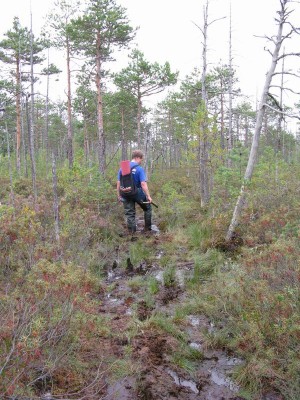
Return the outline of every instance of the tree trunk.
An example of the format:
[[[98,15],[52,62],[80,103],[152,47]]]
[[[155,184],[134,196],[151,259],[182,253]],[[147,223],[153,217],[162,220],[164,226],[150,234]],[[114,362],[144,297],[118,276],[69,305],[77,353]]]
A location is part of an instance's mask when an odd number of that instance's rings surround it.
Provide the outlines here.
[[[207,102],[208,102],[206,86],[207,64],[207,41],[208,19],[208,1],[207,1],[203,11],[203,15],[204,19],[202,32],[203,36],[202,61],[203,63],[201,81],[202,94],[203,116],[202,121],[200,125],[199,140],[199,152],[200,184],[201,206],[202,207],[206,206],[209,201],[209,184],[208,161],[208,153],[207,122]]]
[[[49,153],[49,139],[48,141],[49,135],[49,84],[50,76],[48,72],[47,76],[46,87],[46,93],[45,112],[45,124],[44,131],[43,146],[45,150],[46,154],[46,171],[48,171]],[[49,47],[48,50],[48,55],[47,59],[48,65],[48,71],[49,69]]]
[[[30,62],[31,72],[30,76],[31,84],[31,98],[30,121],[30,130],[29,145],[29,149],[31,164],[32,183],[33,187],[34,203],[36,206],[37,198],[36,173],[35,154],[35,148],[34,150],[35,143],[34,136],[35,138],[34,131],[34,85],[33,62],[33,43],[32,20],[32,13],[31,16],[31,21],[30,44]]]
[[[9,169],[10,187],[10,197],[13,208],[15,209],[15,199],[13,187],[13,179],[11,163],[10,150],[9,134],[7,124],[5,121],[5,126],[7,141],[7,147],[8,165]]]
[[[60,238],[59,217],[59,206],[57,188],[57,183],[56,162],[54,154],[54,153],[52,153],[52,173],[53,193],[53,201],[54,221],[54,225],[55,239],[59,250],[60,244]]]
[[[228,91],[229,89],[228,98],[229,96],[228,111],[228,141],[227,139],[228,145],[228,167],[230,168],[232,165],[231,158],[230,160],[230,155],[232,151],[233,145],[232,124],[232,100],[233,94],[232,96],[233,85],[232,80],[233,76],[232,59],[232,37],[231,16],[231,5],[230,8],[230,19],[229,40],[229,86]]]
[[[21,160],[21,87],[20,66],[20,61],[19,57],[17,57],[16,64],[16,164],[17,172],[20,176]]]
[[[242,210],[245,204],[248,187],[252,176],[258,153],[259,139],[262,127],[263,119],[265,112],[267,97],[271,83],[278,60],[279,53],[282,43],[282,37],[283,27],[286,17],[285,5],[288,0],[281,0],[281,12],[279,12],[278,29],[276,39],[274,39],[275,48],[272,54],[272,59],[270,68],[267,74],[257,113],[255,129],[250,153],[246,170],[244,177],[244,181],[241,187],[239,196],[236,203],[231,222],[226,235],[226,241],[232,240],[237,226],[239,222]]]
[[[150,153],[151,143],[151,133],[149,127],[146,127],[145,147],[144,154],[144,168],[146,173],[148,173],[148,180],[149,178],[148,167],[149,151]]]
[[[138,103],[137,120],[137,136],[138,148],[140,148],[141,144],[141,124],[142,106],[142,102],[140,94],[138,96]]]
[[[122,151],[121,149],[122,156],[122,160],[127,160],[128,156],[127,149],[127,142],[125,132],[125,121],[124,110],[122,107],[121,114],[121,135]]]
[[[73,139],[72,118],[72,109],[71,84],[71,80],[70,59],[70,45],[68,37],[66,41],[67,61],[67,110],[68,120],[67,141],[67,153],[69,165],[69,169],[73,167],[74,158],[73,151]]]
[[[24,124],[24,103],[22,99],[21,106],[21,140],[23,157],[23,161],[25,174],[26,178],[28,178],[27,156],[27,147],[25,131]],[[25,111],[27,124],[28,138],[30,129],[29,124],[29,115],[28,102],[28,98],[26,94],[25,97]]]
[[[101,55],[100,50],[101,46],[100,45],[101,40],[100,31],[97,34],[97,44],[96,77],[97,99],[97,118],[98,140],[98,144],[99,166],[99,170],[102,175],[105,173],[106,166],[105,157],[106,150],[105,147],[105,139],[103,121],[103,104],[102,100],[101,77]]]

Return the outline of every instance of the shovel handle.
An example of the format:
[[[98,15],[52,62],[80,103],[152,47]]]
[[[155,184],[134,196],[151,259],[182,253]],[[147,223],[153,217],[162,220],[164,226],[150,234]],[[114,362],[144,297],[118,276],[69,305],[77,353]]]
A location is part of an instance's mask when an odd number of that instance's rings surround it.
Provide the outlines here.
[[[143,202],[143,204],[149,204],[149,203],[156,207],[157,209],[158,207],[158,205],[153,202],[151,202],[151,203],[147,201],[148,202]]]

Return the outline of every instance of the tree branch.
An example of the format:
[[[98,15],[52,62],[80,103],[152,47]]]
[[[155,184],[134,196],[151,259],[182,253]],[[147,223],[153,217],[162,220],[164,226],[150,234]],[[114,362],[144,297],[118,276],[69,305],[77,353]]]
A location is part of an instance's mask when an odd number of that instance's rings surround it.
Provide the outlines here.
[[[208,26],[212,25],[213,23],[223,19],[228,18],[225,16],[223,17],[221,17],[214,20],[208,23]]]
[[[201,32],[203,36],[204,34],[204,32],[202,28],[193,21],[191,21]]]
[[[282,71],[280,72],[275,72],[274,71],[273,76],[278,75],[288,75],[293,76],[299,78],[300,78],[300,74],[299,76],[298,74],[287,71]]]
[[[293,114],[289,114],[284,111],[281,111],[276,108],[273,107],[265,103],[264,106],[276,112],[285,116],[287,116],[291,118],[295,118],[300,120],[300,116]]]
[[[299,95],[300,95],[300,92],[295,92],[293,89],[280,86],[281,85],[270,85],[270,88],[279,88],[285,91],[289,91],[294,94]]]
[[[285,54],[280,55],[282,56],[277,57],[276,61],[278,61],[288,56],[295,56],[299,57],[300,55],[300,53],[287,53]]]

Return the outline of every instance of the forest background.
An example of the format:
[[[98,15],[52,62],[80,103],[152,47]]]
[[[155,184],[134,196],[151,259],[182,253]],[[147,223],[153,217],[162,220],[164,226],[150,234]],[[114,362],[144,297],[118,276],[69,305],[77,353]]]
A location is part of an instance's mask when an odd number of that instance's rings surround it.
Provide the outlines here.
[[[120,233],[122,212],[116,200],[115,186],[116,172],[120,160],[129,158],[131,149],[137,146],[145,150],[145,164],[154,198],[160,206],[155,215],[161,231],[172,236],[168,263],[176,263],[176,248],[184,243],[195,266],[192,293],[197,292],[197,301],[193,307],[218,321],[226,314],[227,332],[210,339],[214,345],[224,346],[240,354],[247,362],[238,379],[249,398],[259,398],[265,387],[270,386],[287,399],[296,399],[299,393],[299,129],[294,122],[299,114],[300,104],[295,82],[299,69],[297,48],[299,29],[294,25],[298,3],[279,0],[269,12],[276,18],[276,7],[285,6],[286,42],[282,43],[281,54],[292,53],[293,64],[285,57],[276,58],[277,68],[272,84],[267,90],[254,173],[247,185],[248,194],[238,227],[230,244],[224,240],[244,178],[260,110],[259,100],[254,102],[240,88],[234,51],[235,45],[230,15],[210,14],[210,4],[203,1],[203,15],[191,24],[199,36],[195,67],[183,78],[169,61],[148,60],[147,55],[133,40],[137,33],[124,8],[113,0],[92,1],[80,5],[59,1],[40,33],[33,32],[34,13],[27,27],[16,17],[1,36],[0,47],[1,71],[1,129],[0,133],[1,207],[1,335],[4,340],[0,355],[1,391],[6,395],[38,394],[40,377],[36,375],[35,360],[40,359],[51,376],[63,374],[55,358],[57,342],[45,341],[45,334],[67,318],[65,307],[81,284],[87,277],[78,266],[93,277],[98,276],[114,261],[114,250]],[[209,48],[210,29],[214,29],[221,23],[224,30],[218,29],[218,38],[223,37],[228,57],[211,63]],[[83,332],[80,317],[62,333],[60,345],[74,343]],[[274,29],[264,33],[265,54],[271,58],[276,38],[276,24],[273,19]],[[49,320],[41,319],[43,296],[51,297],[54,309],[48,309]],[[128,244],[119,262],[123,264],[135,244]],[[65,88],[65,96],[51,97],[58,91],[55,81]],[[58,66],[49,57],[53,50],[61,54]],[[110,67],[121,53],[127,55],[117,64],[123,68]],[[148,99],[159,95],[158,102],[150,109]],[[85,300],[72,313],[83,312],[87,305]],[[72,350],[63,360],[70,369]],[[215,286],[221,275],[226,284]],[[55,275],[55,285],[49,289],[49,282]],[[63,297],[66,286],[70,297]],[[224,253],[228,257],[224,271]],[[197,260],[205,255],[206,262]],[[29,288],[36,284],[33,294]]]

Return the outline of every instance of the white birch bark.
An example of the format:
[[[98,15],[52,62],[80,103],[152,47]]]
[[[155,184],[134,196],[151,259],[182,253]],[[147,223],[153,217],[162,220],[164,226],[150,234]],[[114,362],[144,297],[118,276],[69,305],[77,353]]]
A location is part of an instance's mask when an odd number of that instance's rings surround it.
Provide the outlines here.
[[[248,187],[251,179],[256,162],[259,144],[259,139],[262,127],[263,119],[265,112],[267,97],[272,79],[273,78],[277,63],[281,46],[284,39],[283,32],[283,27],[286,21],[287,16],[287,12],[285,7],[288,0],[280,0],[281,9],[278,13],[279,17],[277,20],[278,24],[278,29],[276,37],[273,39],[274,47],[270,68],[266,76],[265,82],[258,108],[257,112],[255,130],[247,166],[244,177],[244,181],[241,187],[239,196],[236,203],[231,222],[226,235],[226,241],[231,241],[239,222],[242,210],[245,204]]]

